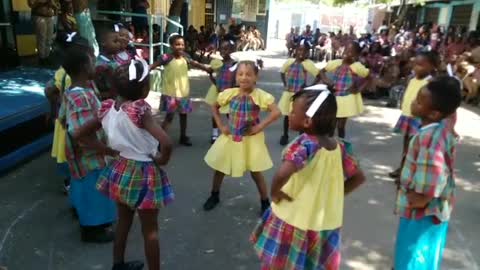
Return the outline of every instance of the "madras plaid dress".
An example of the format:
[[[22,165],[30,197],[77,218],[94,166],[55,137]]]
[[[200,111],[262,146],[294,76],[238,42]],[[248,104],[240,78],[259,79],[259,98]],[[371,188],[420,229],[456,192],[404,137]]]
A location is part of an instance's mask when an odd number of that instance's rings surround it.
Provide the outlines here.
[[[307,78],[307,72],[304,68],[302,63],[293,62],[295,63],[291,64],[287,71],[286,75],[287,81],[287,91],[296,93],[297,92],[301,90],[305,86]]]
[[[95,85],[101,96],[102,95],[109,96],[111,97],[116,96],[116,91],[114,87],[114,83],[113,74],[115,70],[119,65],[115,60],[110,59],[103,55],[98,55],[96,62],[95,71],[95,75],[94,79]]]
[[[350,94],[351,94],[348,90],[355,82],[355,75],[349,65],[342,64],[342,65],[335,70],[330,76],[332,77],[330,77],[334,83],[335,93],[336,96],[346,96]]]
[[[133,209],[157,209],[165,206],[171,203],[174,199],[174,193],[166,173],[152,161],[140,161],[124,158],[120,156],[108,164],[99,177],[96,188],[111,199],[126,205]],[[121,108],[127,115],[129,120],[133,122],[135,126],[142,128],[142,121],[144,113],[151,111],[151,107],[143,99],[132,102],[122,104]],[[107,100],[102,103],[102,107],[98,113],[99,118],[103,119],[110,110],[115,110],[114,104],[114,100]],[[128,130],[118,130],[118,132],[128,132]],[[112,126],[116,126],[114,122],[110,122]],[[109,135],[108,129],[106,129]]]
[[[259,117],[260,115],[261,108],[256,104],[251,96],[243,95],[237,95],[231,99],[230,103],[230,107],[229,126],[233,141],[238,142],[242,141],[243,136],[245,136],[253,126],[257,125],[260,121]]]
[[[394,127],[394,131],[395,133],[404,134],[410,137],[416,135],[418,132],[421,126],[421,119],[416,117],[412,117],[406,116],[402,114]]]
[[[250,236],[250,240],[253,244],[256,251],[261,260],[262,265],[262,269],[303,270],[323,269],[328,270],[335,270],[340,268],[341,252],[340,254],[341,238],[340,227],[336,229],[316,231],[312,230],[303,230],[296,227],[279,218],[269,209],[268,209]],[[306,134],[302,134],[289,144],[283,154],[285,159],[293,161],[298,166],[303,166],[313,159],[320,148],[318,142],[311,138]],[[358,165],[356,161],[341,141],[337,147],[341,147],[342,155],[343,169],[345,177],[349,178],[355,175],[358,170]],[[303,155],[298,151],[304,151]],[[307,158],[303,159],[306,154]]]
[[[235,80],[235,73],[234,71],[230,71],[230,69],[235,63],[233,62],[229,64],[224,64],[221,68],[217,73],[216,80],[216,85],[218,92],[221,92],[226,89],[234,87],[236,83]]]

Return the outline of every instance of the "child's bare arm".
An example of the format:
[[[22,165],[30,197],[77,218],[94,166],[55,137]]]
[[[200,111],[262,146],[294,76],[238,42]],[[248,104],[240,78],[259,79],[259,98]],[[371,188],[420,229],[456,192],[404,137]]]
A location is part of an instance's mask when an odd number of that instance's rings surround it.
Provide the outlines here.
[[[212,73],[213,71],[214,70],[210,67],[206,65],[200,63],[194,60],[190,60],[189,63],[193,68],[199,69],[204,71],[208,73]]]
[[[78,128],[74,130],[72,134],[72,138],[75,140],[79,140],[84,137],[87,137],[95,132],[102,127],[101,122],[98,118],[95,117],[95,118],[88,121],[84,124]]]
[[[225,125],[223,124],[219,110],[220,107],[218,103],[216,101],[216,103],[212,105],[212,115],[216,123],[218,128],[221,130],[222,134],[227,135],[231,134],[230,133],[229,128]]]
[[[355,175],[347,179],[344,183],[344,194],[347,195],[349,194],[356,189],[365,182],[366,179],[364,174],[362,170],[359,169]]]
[[[325,69],[322,69],[319,74],[320,77],[322,82],[328,85],[329,86],[333,86],[334,82],[326,76],[326,73]]]
[[[418,193],[412,190],[409,190],[406,195],[409,205],[412,208],[425,208],[427,205],[432,199],[430,196],[424,194]]]
[[[284,199],[288,201],[292,201],[292,198],[283,192],[281,190],[283,186],[287,183],[292,174],[296,172],[297,170],[296,166],[293,162],[289,161],[284,161],[273,177],[271,189],[271,197],[273,202],[277,203]]]
[[[158,125],[153,117],[150,113],[145,113],[142,120],[144,128],[156,139],[159,141],[161,149],[160,153],[162,154],[158,157],[154,157],[154,161],[161,166],[167,164],[170,159],[171,155],[173,149],[171,140],[162,128]]]
[[[253,126],[249,133],[249,135],[254,135],[262,131],[272,123],[279,119],[281,117],[281,113],[276,104],[274,103],[273,103],[269,105],[268,110],[270,112],[268,116],[261,121],[258,125]]]
[[[286,87],[287,86],[285,73],[280,73],[281,79],[284,87]]]
[[[213,75],[213,73],[209,73],[209,78],[212,83],[212,84],[216,86],[216,81]]]

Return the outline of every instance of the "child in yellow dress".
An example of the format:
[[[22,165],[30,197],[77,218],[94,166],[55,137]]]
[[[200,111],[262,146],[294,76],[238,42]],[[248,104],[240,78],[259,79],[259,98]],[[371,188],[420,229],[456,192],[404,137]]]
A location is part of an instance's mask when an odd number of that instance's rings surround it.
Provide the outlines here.
[[[337,111],[337,124],[338,136],[341,138],[345,138],[346,128],[346,124],[349,117],[360,115],[364,110],[363,101],[361,95],[361,93],[368,83],[369,81],[369,69],[368,69],[358,61],[360,55],[361,49],[357,42],[351,42],[346,49],[344,58],[328,62],[326,67],[320,73],[323,81],[334,89],[334,93],[336,97],[338,110]],[[360,83],[361,78],[367,79]],[[327,78],[326,71],[330,74]]]
[[[283,131],[280,141],[280,145],[287,145],[289,140],[288,133],[289,128],[288,123],[289,121],[288,116],[292,107],[291,97],[297,92],[302,90],[307,85],[307,74],[310,74],[315,77],[314,85],[320,80],[319,69],[315,67],[314,63],[308,58],[311,47],[310,43],[308,41],[302,40],[296,50],[296,58],[288,59],[281,69],[280,72],[282,81],[285,89],[278,104],[280,110],[283,116],[284,114]]]
[[[303,132],[286,147],[283,153],[283,162],[273,178],[271,189],[272,206],[265,213],[260,224],[256,228],[250,238],[261,261],[262,270],[287,270],[320,269],[337,270],[340,266],[340,253],[341,237],[340,232],[343,220],[344,196],[356,189],[366,180],[352,155],[348,154],[344,145],[330,135],[335,132],[337,107],[335,98],[323,84],[325,90],[304,90],[296,93],[293,97],[293,106],[289,119],[290,128],[296,131]]]
[[[394,128],[394,132],[404,134],[401,164],[399,168],[389,174],[389,176],[395,179],[399,178],[402,167],[404,163],[410,140],[410,138],[417,134],[421,125],[421,120],[418,118],[413,116],[411,112],[411,107],[421,88],[428,84],[432,77],[432,75],[438,65],[438,55],[433,52],[421,52],[416,57],[413,69],[415,76],[409,82],[404,94],[401,106],[402,113]]]
[[[234,67],[237,62],[231,58],[231,53],[233,53],[235,49],[235,43],[230,40],[225,40],[221,43],[220,50],[220,55],[222,56],[222,60],[218,59],[213,59],[210,64],[210,66],[216,74],[215,78],[211,73],[210,78],[212,84],[205,98],[205,102],[211,106],[215,104],[217,100],[218,94],[222,92],[226,89],[233,88],[235,85],[235,71]],[[212,132],[211,143],[215,142],[219,135],[219,131],[214,118],[212,116]],[[228,115],[228,106],[220,108],[220,113]]]
[[[212,187],[211,194],[203,206],[206,211],[212,210],[219,202],[219,192],[224,176],[241,177],[245,171],[250,171],[252,177],[255,182],[260,195],[262,212],[269,207],[269,202],[266,183],[262,171],[270,169],[273,165],[265,142],[264,129],[280,117],[281,113],[274,102],[274,96],[256,87],[259,70],[255,61],[239,61],[236,73],[236,81],[239,87],[228,89],[219,94],[217,101],[212,107],[215,120],[222,133],[209,150],[205,157],[206,163],[215,170]],[[229,105],[230,116],[228,125],[223,124],[220,116],[219,107]],[[261,121],[260,116],[260,111],[270,111],[269,115]]]
[[[160,110],[166,112],[165,118],[162,124],[162,128],[167,131],[174,117],[175,112],[180,114],[180,144],[187,146],[192,146],[190,139],[186,134],[187,122],[187,114],[192,112],[192,102],[190,98],[190,84],[188,76],[188,72],[189,66],[203,70],[211,73],[212,69],[191,59],[185,52],[185,42],[183,37],[175,33],[168,39],[172,50],[172,54],[164,54],[150,67],[153,69],[159,66],[164,66],[164,70],[162,78],[162,92]]]

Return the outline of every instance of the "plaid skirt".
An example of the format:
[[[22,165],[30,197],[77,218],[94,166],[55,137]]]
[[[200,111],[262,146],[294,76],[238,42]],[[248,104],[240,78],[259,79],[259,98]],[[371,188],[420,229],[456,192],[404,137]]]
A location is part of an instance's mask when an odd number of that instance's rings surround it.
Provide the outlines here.
[[[192,102],[190,98],[186,97],[185,98],[166,96],[168,95],[162,95],[161,97],[160,106],[160,110],[164,112],[171,113],[176,113],[176,112],[184,114],[189,113],[191,113],[193,110]]]
[[[412,136],[417,134],[421,126],[421,121],[419,118],[411,117],[406,116],[402,114],[396,124],[394,128],[394,132],[396,133],[400,133],[405,135]]]
[[[131,160],[120,157],[110,163],[101,174],[97,183],[97,189],[104,194],[113,200],[127,205],[133,209],[157,209],[165,206],[172,202],[174,198],[174,194],[166,173],[153,162],[144,162]]]
[[[301,230],[285,222],[277,217],[269,209],[265,213],[262,219],[253,232],[250,237],[250,241],[254,244],[254,247],[261,261],[262,269],[277,270],[336,270],[340,268],[340,258],[341,260],[340,247],[341,240],[340,233],[340,228],[333,230],[315,231],[309,230],[307,231]]]

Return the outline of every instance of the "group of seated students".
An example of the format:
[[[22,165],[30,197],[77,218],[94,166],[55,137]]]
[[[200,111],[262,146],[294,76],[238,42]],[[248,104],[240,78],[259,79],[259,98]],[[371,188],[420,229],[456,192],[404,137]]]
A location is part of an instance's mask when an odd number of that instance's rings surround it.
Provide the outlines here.
[[[341,58],[346,46],[352,41],[357,41],[362,49],[361,62],[372,71],[374,78],[366,89],[364,96],[374,98],[389,96],[388,106],[394,107],[398,105],[407,81],[412,75],[412,60],[418,52],[433,51],[438,54],[438,73],[446,73],[449,65],[457,78],[462,81],[463,94],[464,100],[468,103],[476,105],[480,103],[479,89],[480,81],[480,31],[467,31],[466,27],[449,27],[447,31],[437,25],[426,23],[413,28],[406,26],[398,28],[394,25],[383,28],[378,32],[363,34],[358,37],[353,32],[353,27],[350,28],[350,33],[321,33],[318,28],[314,33],[308,24],[306,30],[301,33],[299,28],[292,28],[286,39],[287,50],[289,55],[293,55],[299,40],[310,40],[312,49],[310,56],[313,60],[324,61]]]

